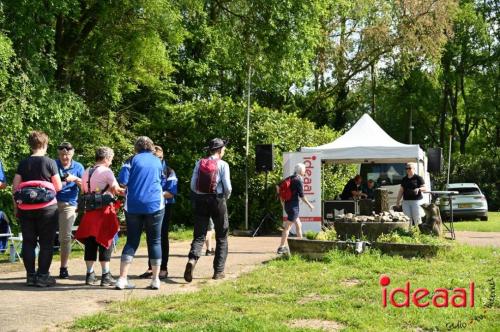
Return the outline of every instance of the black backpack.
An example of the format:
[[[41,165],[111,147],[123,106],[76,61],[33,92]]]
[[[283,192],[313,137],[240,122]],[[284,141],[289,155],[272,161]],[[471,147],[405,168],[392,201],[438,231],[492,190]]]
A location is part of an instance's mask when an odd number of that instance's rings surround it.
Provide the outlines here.
[[[117,200],[111,195],[104,194],[110,185],[108,185],[99,193],[91,192],[90,181],[91,177],[98,166],[90,169],[89,174],[88,181],[87,179],[88,192],[81,196],[78,201],[78,209],[81,211],[89,211],[98,209],[114,203]]]

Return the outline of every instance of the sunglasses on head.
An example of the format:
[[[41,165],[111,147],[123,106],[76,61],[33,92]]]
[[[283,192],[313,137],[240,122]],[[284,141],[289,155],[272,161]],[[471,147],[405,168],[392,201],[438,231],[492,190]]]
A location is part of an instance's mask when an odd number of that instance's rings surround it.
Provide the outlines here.
[[[73,150],[73,148],[63,147],[59,147],[58,150],[60,151],[64,151],[68,152],[72,150]]]

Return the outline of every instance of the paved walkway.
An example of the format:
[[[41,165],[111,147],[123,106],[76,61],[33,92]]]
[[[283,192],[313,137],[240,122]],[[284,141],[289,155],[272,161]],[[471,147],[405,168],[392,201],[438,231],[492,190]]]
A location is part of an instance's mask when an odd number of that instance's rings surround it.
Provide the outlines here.
[[[7,273],[0,276],[0,331],[30,331],[53,330],[76,317],[96,312],[103,309],[108,302],[150,296],[195,291],[200,285],[222,282],[210,280],[213,274],[212,263],[213,257],[201,257],[195,271],[193,283],[187,284],[182,277],[189,249],[189,242],[174,242],[171,246],[169,265],[169,277],[160,290],[156,291],[145,289],[150,281],[137,279],[132,281],[138,287],[133,290],[119,291],[112,288],[103,288],[99,286],[84,286],[85,266],[83,259],[70,260],[69,271],[73,276],[68,280],[61,280],[56,287],[47,289],[32,288],[24,286],[25,278],[25,271]],[[254,238],[236,237],[231,237],[229,241],[229,253],[226,265],[226,279],[235,278],[242,273],[247,272],[276,256],[275,251],[279,244],[279,237],[258,237]],[[136,258],[130,269],[130,275],[134,277],[144,272],[147,267],[147,254],[145,249],[140,249]],[[111,270],[117,276],[119,269],[119,258],[116,254],[111,260]],[[58,274],[59,263],[53,262],[51,272],[54,275]],[[100,266],[96,265],[96,274],[100,275]]]
[[[489,246],[500,247],[500,232],[483,232],[461,231],[456,231],[456,238],[457,242],[475,246]]]

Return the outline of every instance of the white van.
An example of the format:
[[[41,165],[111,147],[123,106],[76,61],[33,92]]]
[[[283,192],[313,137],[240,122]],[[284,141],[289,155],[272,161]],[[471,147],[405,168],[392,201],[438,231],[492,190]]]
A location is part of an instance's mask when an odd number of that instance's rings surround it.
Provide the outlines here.
[[[364,163],[359,165],[358,171],[363,179],[363,183],[371,179],[375,182],[377,188],[383,188],[389,190],[389,207],[396,205],[397,197],[398,192],[399,192],[402,179],[406,174],[405,167],[406,163]],[[417,165],[416,173],[424,179],[427,190],[431,190],[430,176],[426,169],[426,161],[425,163],[421,161]],[[424,193],[422,203],[430,203],[430,194]]]

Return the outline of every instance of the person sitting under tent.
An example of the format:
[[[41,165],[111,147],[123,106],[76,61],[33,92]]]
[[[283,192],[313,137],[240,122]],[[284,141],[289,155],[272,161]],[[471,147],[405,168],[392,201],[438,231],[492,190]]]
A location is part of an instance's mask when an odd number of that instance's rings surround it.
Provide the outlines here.
[[[374,200],[372,199],[374,199],[375,189],[376,189],[375,182],[371,179],[369,180],[368,180],[366,184],[362,186],[362,191],[365,195],[366,193],[366,198]]]
[[[349,180],[345,186],[340,196],[341,200],[351,200],[355,199],[366,198],[367,195],[361,191],[360,186],[362,182],[362,178],[359,174],[354,177],[354,178]]]

